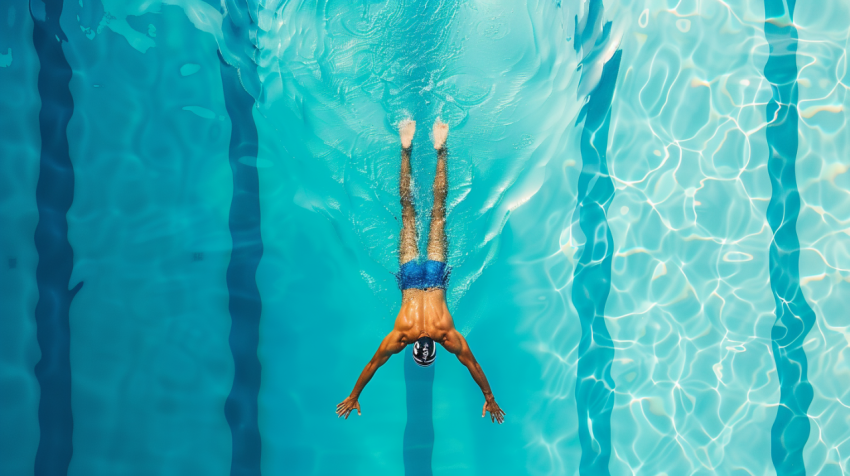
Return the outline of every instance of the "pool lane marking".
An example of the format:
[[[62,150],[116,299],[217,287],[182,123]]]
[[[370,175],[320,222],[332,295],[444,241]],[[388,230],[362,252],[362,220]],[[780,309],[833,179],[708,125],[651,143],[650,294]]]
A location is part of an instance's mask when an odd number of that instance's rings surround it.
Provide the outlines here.
[[[255,99],[242,87],[237,69],[221,60],[221,73],[226,109],[231,119],[232,127],[229,149],[229,161],[233,177],[233,192],[229,220],[229,226],[232,239],[232,252],[226,278],[229,295],[229,307],[232,323],[229,340],[235,368],[233,385],[225,403],[225,416],[230,427],[232,438],[232,451],[231,476],[259,476],[261,472],[261,439],[258,426],[258,398],[261,376],[261,366],[257,354],[262,303],[256,280],[257,269],[263,253],[263,246],[260,229],[259,179],[256,166],[258,151],[258,132],[252,113]],[[252,160],[239,160],[246,157]]]
[[[432,476],[432,459],[434,444],[433,404],[433,385],[435,373],[436,362],[430,366],[422,368],[415,363],[411,353],[404,352],[404,373],[405,379],[407,420],[404,433],[403,446],[403,452],[404,472],[405,476]]]
[[[599,83],[591,93],[582,113],[585,117],[580,144],[582,167],[578,184],[578,203],[579,225],[586,239],[579,262],[576,266],[571,294],[573,304],[579,316],[582,331],[578,354],[576,393],[580,443],[582,450],[579,472],[582,476],[610,475],[608,467],[611,451],[611,416],[614,403],[614,382],[611,376],[611,368],[614,356],[614,345],[606,326],[604,312],[611,285],[611,275],[614,241],[606,219],[607,210],[614,197],[614,185],[608,173],[607,152],[612,100],[620,65],[622,49],[618,51],[605,63]]]
[[[75,107],[69,85],[73,73],[61,47],[67,40],[59,23],[63,5],[62,0],[39,0],[31,3],[30,10],[33,21],[33,42],[40,64],[38,79],[38,89],[42,105],[39,116],[41,143],[40,169],[36,192],[36,200],[39,218],[34,237],[35,244],[39,259],[36,272],[36,279],[39,296],[35,311],[38,344],[42,355],[34,370],[40,387],[38,418],[40,433],[34,466],[34,476],[47,476],[66,475],[72,455],[73,420],[71,402],[70,332],[69,314],[71,301],[82,286],[82,281],[69,291],[69,284],[73,267],[73,250],[68,240],[67,213],[74,199],[74,169],[70,158],[67,128]]]
[[[780,385],[780,402],[771,431],[771,457],[778,476],[805,476],[803,451],[809,436],[810,422],[807,413],[813,394],[807,375],[807,359],[803,347],[804,339],[815,323],[816,315],[806,301],[800,286],[799,267],[800,247],[796,229],[800,206],[795,170],[798,145],[797,76],[796,54],[798,34],[793,22],[795,0],[787,0],[788,10],[781,0],[765,0],[765,33],[770,52],[764,71],[765,77],[770,84],[774,95],[766,107],[766,136],[769,149],[768,170],[772,187],[771,199],[767,209],[767,219],[773,232],[769,255],[770,286],[776,303],[776,320],[771,332],[771,346]]]

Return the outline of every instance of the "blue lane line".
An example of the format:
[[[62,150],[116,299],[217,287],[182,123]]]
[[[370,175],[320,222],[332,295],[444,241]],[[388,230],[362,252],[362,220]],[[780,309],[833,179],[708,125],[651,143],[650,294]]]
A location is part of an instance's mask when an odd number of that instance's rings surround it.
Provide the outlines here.
[[[611,367],[614,356],[614,346],[605,323],[604,310],[610,290],[612,261],[614,243],[606,218],[607,209],[614,197],[614,187],[608,171],[606,158],[611,105],[621,59],[621,49],[604,65],[600,82],[592,92],[583,112],[585,119],[581,140],[582,168],[578,184],[578,203],[579,223],[586,240],[580,259],[575,271],[572,289],[572,301],[580,318],[582,334],[579,347],[576,393],[579,427],[579,438],[582,450],[579,472],[583,476],[610,475],[608,467],[611,451],[611,417],[614,401],[614,382],[611,376]]]
[[[795,165],[798,145],[797,78],[796,52],[797,48],[797,29],[789,22],[793,21],[794,0],[787,0],[788,7],[787,14],[782,0],[765,0],[765,34],[771,51],[764,72],[774,94],[766,109],[767,126],[766,133],[769,150],[768,171],[772,187],[771,199],[767,211],[767,218],[773,233],[769,257],[770,285],[776,302],[776,320],[771,333],[772,349],[780,384],[780,404],[771,432],[771,457],[778,476],[805,476],[803,450],[809,437],[810,425],[807,413],[813,394],[812,388],[807,378],[807,360],[803,347],[804,339],[815,323],[815,314],[806,301],[799,283],[799,261],[800,247],[796,229],[800,206],[800,200],[796,182]]]
[[[403,352],[406,390],[407,421],[404,434],[403,447],[403,456],[405,476],[432,476],[432,458],[434,443],[434,428],[432,415],[433,405],[433,385],[435,373],[436,362],[429,367],[421,368],[415,363],[411,352]]]
[[[75,107],[69,88],[72,71],[63,53],[61,42],[67,40],[60,27],[59,20],[63,7],[62,0],[32,0],[30,11],[34,22],[33,41],[40,64],[38,89],[42,103],[39,119],[41,139],[40,173],[35,194],[39,218],[34,238],[39,258],[36,274],[39,297],[35,311],[37,327],[37,339],[42,355],[34,370],[41,390],[38,414],[40,434],[34,469],[35,476],[66,475],[72,454],[73,419],[71,405],[71,381],[69,312],[72,299],[81,288],[82,282],[69,291],[69,283],[73,266],[73,251],[67,237],[68,227],[66,215],[74,198],[74,172],[69,153],[67,127]]]
[[[222,61],[221,72],[226,108],[232,123],[229,160],[233,175],[233,194],[229,219],[229,224],[233,246],[226,277],[230,300],[229,305],[232,323],[229,341],[235,365],[234,383],[225,405],[225,415],[232,433],[232,476],[260,476],[261,442],[258,424],[258,398],[261,374],[261,367],[257,353],[262,305],[256,281],[256,273],[263,251],[260,228],[259,180],[256,165],[258,150],[258,133],[252,114],[254,100],[242,87],[236,69]]]

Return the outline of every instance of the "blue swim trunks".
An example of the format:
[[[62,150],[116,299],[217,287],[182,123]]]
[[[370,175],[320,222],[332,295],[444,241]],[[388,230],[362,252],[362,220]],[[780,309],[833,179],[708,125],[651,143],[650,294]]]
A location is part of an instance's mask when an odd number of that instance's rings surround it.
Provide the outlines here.
[[[449,277],[450,269],[445,263],[439,261],[427,260],[421,263],[414,260],[406,263],[401,266],[397,277],[400,289],[404,290],[413,288],[418,289],[440,288],[445,289]]]

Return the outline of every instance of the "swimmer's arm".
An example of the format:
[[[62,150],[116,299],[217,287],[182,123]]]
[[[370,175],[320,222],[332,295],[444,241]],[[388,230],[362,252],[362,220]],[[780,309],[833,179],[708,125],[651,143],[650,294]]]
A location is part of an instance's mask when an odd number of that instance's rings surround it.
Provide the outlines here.
[[[366,385],[371,379],[379,367],[385,364],[393,354],[400,352],[406,345],[402,340],[402,333],[394,330],[384,338],[377,351],[361,373],[350,396],[357,400]]]
[[[467,367],[473,378],[481,389],[485,397],[485,403],[482,410],[482,418],[489,410],[492,422],[503,423],[505,414],[496,402],[485,375],[473,355],[465,339],[460,333],[453,329],[447,335],[443,345],[448,351],[456,355],[460,362]]]
[[[466,366],[476,383],[478,384],[487,400],[493,399],[493,395],[491,389],[482,369],[474,357],[464,337],[456,330],[452,330],[447,335],[446,339],[443,343],[444,348],[456,356],[461,363]]]

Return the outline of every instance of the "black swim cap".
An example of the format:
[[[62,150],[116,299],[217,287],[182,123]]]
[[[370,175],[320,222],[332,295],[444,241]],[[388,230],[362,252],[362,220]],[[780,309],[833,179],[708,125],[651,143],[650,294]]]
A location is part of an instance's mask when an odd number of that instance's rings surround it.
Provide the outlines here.
[[[434,362],[436,355],[436,346],[433,340],[429,337],[420,337],[413,345],[413,356],[414,360],[419,366],[424,367],[430,366]]]

